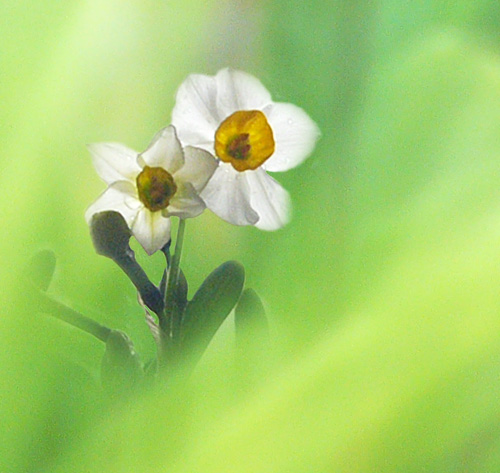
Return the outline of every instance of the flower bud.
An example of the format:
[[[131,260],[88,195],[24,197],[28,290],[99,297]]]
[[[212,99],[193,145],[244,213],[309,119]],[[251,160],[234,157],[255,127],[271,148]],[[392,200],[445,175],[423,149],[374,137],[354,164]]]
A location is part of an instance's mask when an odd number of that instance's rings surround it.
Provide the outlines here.
[[[103,211],[93,215],[90,224],[91,236],[96,252],[101,255],[114,259],[120,259],[127,255],[130,251],[129,241],[131,236],[131,232],[125,220],[121,214],[115,211]]]
[[[126,222],[121,214],[115,211],[103,211],[93,215],[90,223],[91,235],[96,252],[101,255],[112,259],[126,274],[137,289],[142,299],[146,305],[157,314],[163,312],[163,299],[157,287],[153,285],[142,268],[136,261],[134,253],[130,247],[129,242],[131,236],[131,232]]]

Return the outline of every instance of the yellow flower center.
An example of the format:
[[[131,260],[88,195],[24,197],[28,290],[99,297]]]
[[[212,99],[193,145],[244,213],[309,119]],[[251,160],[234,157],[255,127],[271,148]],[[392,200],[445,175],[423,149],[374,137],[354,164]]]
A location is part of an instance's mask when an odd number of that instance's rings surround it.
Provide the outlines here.
[[[164,209],[169,205],[170,200],[177,191],[177,187],[171,174],[161,167],[153,167],[145,166],[142,171],[137,177],[136,181],[138,190],[139,199],[149,210],[153,212]]]
[[[275,148],[275,144],[272,130],[264,114],[261,111],[254,110],[250,111],[238,111],[227,117],[220,125],[215,134],[215,148],[216,154],[221,161],[232,164],[233,168],[240,172],[248,170],[255,170],[265,162],[274,152]]]

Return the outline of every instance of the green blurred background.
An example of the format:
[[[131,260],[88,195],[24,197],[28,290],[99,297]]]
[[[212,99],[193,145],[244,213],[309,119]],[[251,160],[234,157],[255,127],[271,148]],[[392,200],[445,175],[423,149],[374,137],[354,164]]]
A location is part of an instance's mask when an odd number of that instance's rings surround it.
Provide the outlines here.
[[[300,472],[500,472],[500,4],[496,1],[296,1],[149,0],[17,1],[0,5],[0,135],[2,143],[0,217],[5,232],[0,241],[2,304],[0,323],[0,472]],[[274,343],[264,354],[257,344],[242,367],[234,365],[231,325],[222,330],[190,383],[182,386],[158,386],[127,400],[104,397],[97,382],[103,345],[49,317],[24,309],[31,296],[17,276],[32,254],[46,248],[56,251],[58,264],[50,294],[102,323],[128,332],[145,361],[153,356],[155,350],[130,283],[110,261],[94,254],[83,213],[104,188],[94,171],[85,144],[98,141],[119,141],[141,151],[169,120],[176,89],[189,73],[212,73],[228,65],[257,75],[277,100],[301,105],[320,126],[323,135],[313,155],[298,169],[274,176],[291,192],[295,214],[289,226],[273,234],[228,225],[208,212],[188,223],[183,265],[192,292],[213,268],[229,258],[241,261],[247,270],[247,285],[257,290],[267,306]],[[156,281],[160,278],[163,264],[159,254],[147,260],[135,244],[139,259]]]

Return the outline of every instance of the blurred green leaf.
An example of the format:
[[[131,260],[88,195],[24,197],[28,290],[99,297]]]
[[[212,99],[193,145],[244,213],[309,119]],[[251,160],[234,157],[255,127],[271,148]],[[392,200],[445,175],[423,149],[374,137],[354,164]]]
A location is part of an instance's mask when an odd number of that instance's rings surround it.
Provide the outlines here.
[[[253,342],[250,340],[255,337],[264,338],[267,342],[268,336],[268,324],[263,304],[257,293],[252,288],[246,288],[242,293],[240,298],[236,306],[234,318],[235,322],[235,328],[236,342],[237,346],[246,345]]]
[[[113,392],[127,392],[136,387],[144,377],[144,372],[140,358],[136,351],[130,338],[124,333],[113,329],[106,340],[106,349],[102,360],[101,369],[101,378],[103,386],[106,390]]]
[[[252,289],[246,288],[242,293],[234,312],[235,334],[235,368],[238,372],[237,379],[239,383],[239,395],[244,396],[248,391],[261,384],[266,378],[271,369],[273,362],[270,355],[275,341],[270,339],[269,328],[264,306],[258,294]]]
[[[56,265],[56,258],[55,253],[51,250],[45,249],[47,250],[42,250],[33,255],[26,269],[26,277],[38,288],[43,291],[47,291],[49,287],[53,277]]]
[[[181,329],[183,349],[195,353],[194,359],[198,358],[206,348],[219,328],[236,304],[243,289],[245,274],[243,266],[235,261],[228,261],[216,268],[205,280],[195,294],[192,300],[187,303]]]

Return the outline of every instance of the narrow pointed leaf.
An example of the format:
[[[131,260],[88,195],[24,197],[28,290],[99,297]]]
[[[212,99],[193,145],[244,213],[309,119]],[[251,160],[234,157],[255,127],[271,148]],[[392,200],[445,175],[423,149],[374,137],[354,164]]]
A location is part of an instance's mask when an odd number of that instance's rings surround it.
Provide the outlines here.
[[[181,268],[179,272],[178,282],[174,297],[178,306],[184,307],[187,302],[188,284],[185,276]],[[162,279],[159,286],[160,293],[164,298],[165,294],[166,286],[168,270],[166,269],[163,274]]]
[[[32,256],[27,268],[27,278],[38,288],[43,291],[47,291],[52,280],[55,269],[56,261],[55,253],[51,250],[42,250]]]
[[[171,263],[170,247],[171,245],[172,240],[170,238],[169,241],[161,248],[162,254],[163,252],[166,260],[166,268],[163,273],[161,281],[159,285],[159,286],[160,293],[163,299],[165,296],[167,279],[168,273],[168,269]]]
[[[168,268],[163,271],[163,273],[162,278],[158,287],[160,292],[161,297],[164,298],[165,296],[166,287],[168,271]]]
[[[183,310],[187,303],[188,284],[185,276],[181,268],[179,275],[177,285],[175,292],[175,300],[176,304],[179,309]]]
[[[236,304],[242,292],[245,277],[243,265],[234,261],[228,261],[217,268],[208,276],[186,307],[182,327],[183,346],[190,352],[195,354],[194,361],[200,356],[207,347],[217,331]]]

